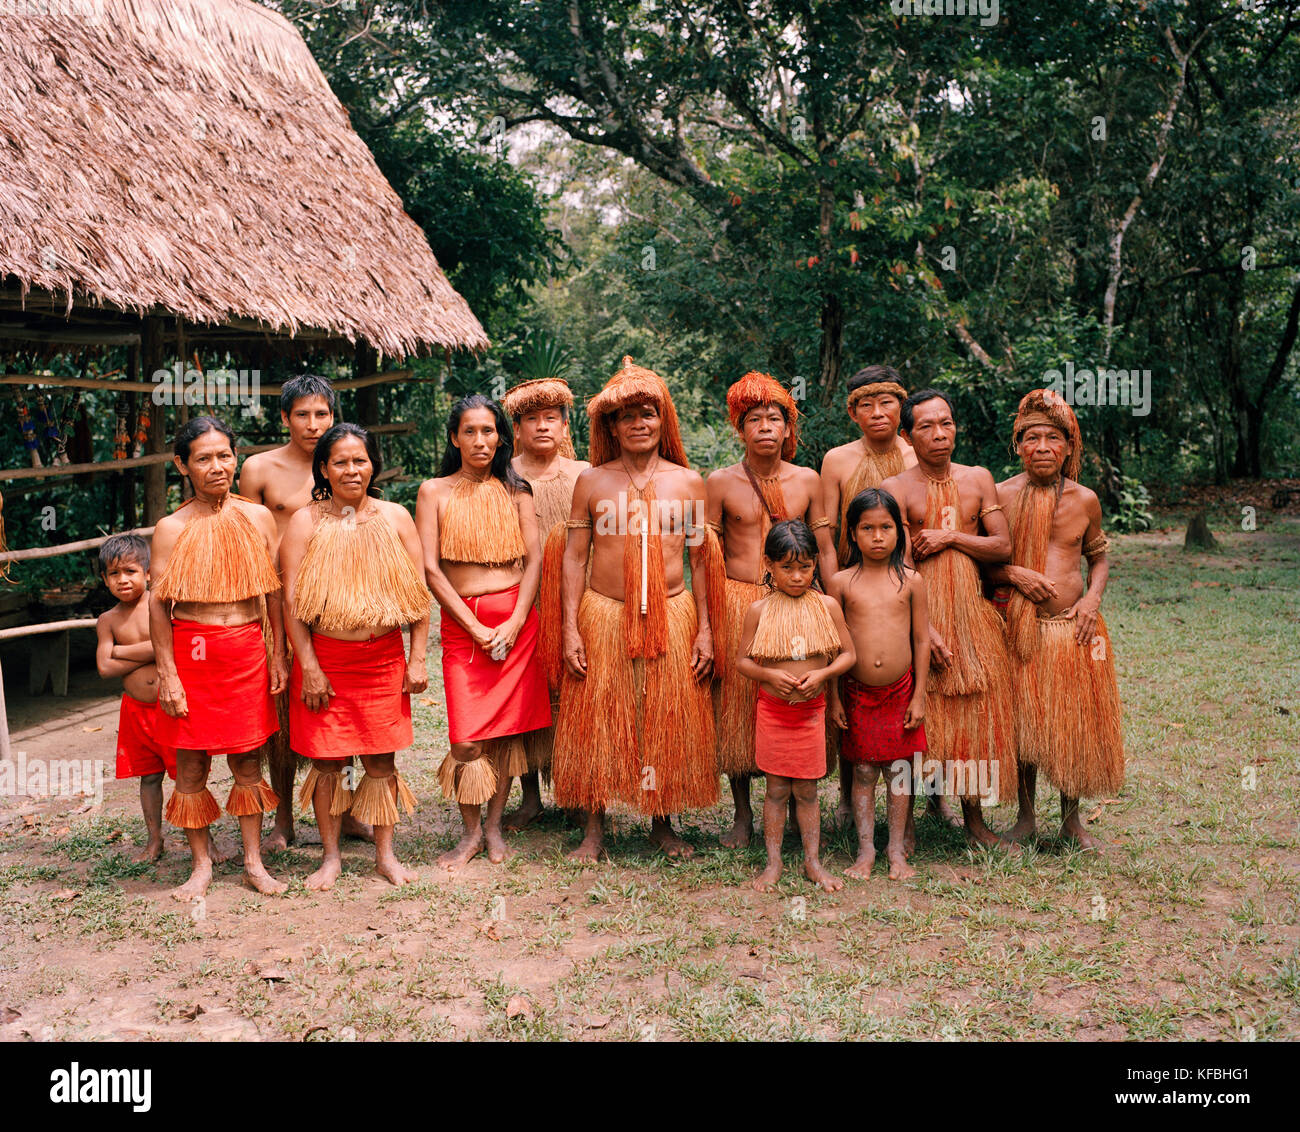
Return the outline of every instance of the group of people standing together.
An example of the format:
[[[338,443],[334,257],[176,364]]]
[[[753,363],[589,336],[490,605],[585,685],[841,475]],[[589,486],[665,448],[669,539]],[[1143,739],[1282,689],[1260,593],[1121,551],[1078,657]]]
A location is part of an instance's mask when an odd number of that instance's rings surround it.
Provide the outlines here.
[[[844,884],[821,864],[817,781],[840,765],[840,819],[856,823],[860,852],[848,875],[866,879],[874,865],[875,782],[886,775],[889,877],[909,877],[916,794],[980,845],[1011,844],[1033,833],[1036,769],[1060,789],[1064,835],[1093,847],[1078,814],[1079,799],[1118,790],[1124,761],[1113,657],[1099,609],[1108,574],[1098,497],[1076,481],[1083,447],[1073,412],[1058,395],[1039,389],[1023,398],[1011,434],[1026,471],[998,485],[986,469],[951,462],[957,433],[950,399],[933,388],[908,395],[892,368],[872,365],[848,381],[847,412],[862,436],[826,454],[821,473],[795,464],[800,414],[787,389],[768,375],[750,372],[727,391],[728,413],[746,449],[742,461],[703,477],[689,468],[670,391],[658,375],[628,359],[589,403],[590,463],[575,459],[568,428],[573,394],[560,378],[523,382],[496,402],[475,394],[451,406],[441,473],[420,487],[415,515],[379,497],[380,456],[373,438],[357,425],[334,423],[334,391],[313,375],[286,383],[281,399],[288,444],[248,459],[235,494],[236,450],[230,429],[212,416],[189,420],[175,438],[175,463],[194,495],[155,527],[152,549],[136,535],[115,536],[101,548],[101,567],[119,605],[100,618],[100,672],[124,677],[118,777],[139,776],[152,857],[161,854],[161,774],[177,780],[165,817],[187,832],[194,868],[178,899],[199,898],[210,883],[216,846],[207,829],[222,810],[206,785],[212,755],[227,755],[235,782],[225,809],[240,820],[246,882],[265,894],[286,889],[264,866],[261,852],[293,841],[292,793],[298,756],[310,762],[298,799],[315,810],[324,859],[306,885],[327,890],[341,872],[340,837],[374,838],[377,871],[395,885],[415,878],[394,853],[393,828],[416,803],[394,760],[412,741],[410,695],[425,690],[431,595],[438,601],[449,750],[437,774],[444,794],[459,805],[465,833],[438,863],[455,870],[483,851],[493,863],[507,856],[506,836],[542,813],[541,780],[549,777],[557,806],[581,815],[583,838],[570,857],[591,862],[602,852],[607,809],[621,804],[651,818],[650,840],[671,857],[691,854],[671,817],[718,801],[720,775],[729,777],[736,817],[722,844],[743,847],[752,839],[751,778],[765,774],[763,892],[779,880],[787,806],[800,828],[806,876],[830,892]],[[986,827],[980,802],[1018,796],[1019,818],[1001,838]],[[514,778],[522,779],[523,805],[504,813]],[[277,825],[263,846],[262,815],[273,810]],[[960,797],[960,821],[943,799]]]

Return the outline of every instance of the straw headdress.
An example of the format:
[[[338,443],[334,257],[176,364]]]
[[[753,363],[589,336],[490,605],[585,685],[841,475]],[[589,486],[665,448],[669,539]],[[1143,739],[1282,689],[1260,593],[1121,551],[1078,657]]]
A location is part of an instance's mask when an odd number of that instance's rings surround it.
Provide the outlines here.
[[[574,401],[572,391],[564,379],[557,377],[549,377],[525,381],[506,391],[500,402],[503,411],[514,420],[518,420],[526,413],[546,408],[559,407],[570,408]]]
[[[799,413],[792,397],[782,384],[770,375],[751,370],[729,388],[727,394],[727,406],[731,422],[737,431],[743,434],[743,421],[746,414],[758,406],[770,404],[782,409],[789,427],[782,447],[782,460],[793,461],[797,445]]]
[[[689,466],[682,442],[677,414],[668,387],[661,377],[649,369],[635,365],[630,356],[624,356],[620,369],[611,377],[602,390],[587,402],[587,411],[590,422],[590,462],[596,467],[618,458],[619,449],[610,429],[609,416],[630,404],[654,403],[661,417],[659,453],[664,459],[682,466]]]
[[[1020,400],[1013,428],[1013,445],[1018,449],[1021,437],[1028,428],[1035,425],[1048,425],[1056,428],[1062,432],[1070,446],[1062,471],[1067,478],[1077,480],[1081,466],[1082,448],[1081,434],[1075,413],[1061,395],[1050,389],[1037,389],[1029,392]]]

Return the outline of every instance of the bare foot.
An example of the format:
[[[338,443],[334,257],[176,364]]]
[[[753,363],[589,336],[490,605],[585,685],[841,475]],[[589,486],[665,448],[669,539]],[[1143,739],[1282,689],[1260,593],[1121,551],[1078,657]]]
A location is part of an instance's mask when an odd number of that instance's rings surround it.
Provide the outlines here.
[[[576,863],[593,863],[597,862],[602,852],[602,840],[597,837],[587,837],[573,850],[566,855],[567,859]]]
[[[243,879],[245,883],[258,892],[264,895],[278,895],[287,891],[288,885],[284,882],[275,879],[263,868],[250,869],[246,863],[243,874]]]
[[[996,834],[986,828],[975,830],[967,828],[966,833],[968,843],[975,847],[992,848],[1000,847],[1009,848],[1019,848],[1013,843],[1004,841]]]
[[[318,870],[311,874],[304,882],[307,888],[316,891],[329,891],[341,873],[341,859],[326,859]]]
[[[1075,842],[1081,850],[1103,851],[1107,846],[1106,842],[1092,835],[1088,834],[1080,822],[1066,822],[1062,825],[1060,835],[1062,839]]]
[[[371,826],[360,822],[349,813],[345,813],[342,817],[340,836],[374,843],[374,834]]]
[[[164,853],[164,844],[160,836],[157,840],[151,840],[147,843],[146,847],[135,854],[131,858],[134,863],[144,863],[160,860]]]
[[[719,840],[723,847],[731,849],[745,848],[750,844],[753,834],[753,823],[752,816],[747,819],[737,816],[731,830],[721,836]]]
[[[905,880],[916,876],[916,870],[908,864],[906,858],[902,853],[888,853],[889,869],[888,875],[890,880]]]
[[[467,832],[453,848],[437,858],[437,864],[449,871],[454,871],[465,865],[484,849],[484,838],[482,830],[478,829],[471,833]]]
[[[751,882],[755,891],[762,893],[774,892],[781,873],[781,864],[777,862],[767,866],[760,875]]]
[[[876,856],[875,850],[873,849],[868,853],[859,855],[855,862],[845,870],[845,875],[859,880],[869,880]]]
[[[504,816],[502,820],[502,829],[507,832],[516,832],[524,829],[538,819],[545,812],[540,800],[531,803],[526,801],[516,810]]]
[[[654,844],[670,858],[679,859],[686,859],[693,856],[694,850],[690,845],[674,834],[670,828],[665,827],[661,829],[651,829],[650,840]]]
[[[202,862],[194,865],[190,878],[181,886],[173,890],[171,894],[172,898],[181,902],[192,902],[200,899],[205,895],[212,878],[212,867],[210,862]]]
[[[484,831],[489,862],[495,864],[502,863],[509,854],[508,846],[501,831],[487,826]]]
[[[1002,835],[1005,840],[1019,843],[1036,833],[1036,820],[1033,814],[1019,816],[1013,827]]]
[[[817,884],[827,893],[835,892],[843,888],[844,882],[839,878],[828,872],[819,861],[805,860],[804,871],[807,878]]]
[[[402,865],[395,857],[376,861],[376,872],[392,884],[399,887],[418,880],[418,873]]]

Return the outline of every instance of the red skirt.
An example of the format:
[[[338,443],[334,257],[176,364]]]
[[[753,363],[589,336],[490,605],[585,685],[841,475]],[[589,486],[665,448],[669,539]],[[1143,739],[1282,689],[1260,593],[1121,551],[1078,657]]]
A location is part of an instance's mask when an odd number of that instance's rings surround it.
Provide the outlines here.
[[[456,743],[492,739],[521,734],[548,726],[552,721],[549,693],[540,659],[536,656],[540,622],[535,607],[530,606],[527,618],[512,649],[501,662],[494,661],[444,609],[441,613],[442,664],[450,743]],[[520,587],[464,599],[482,625],[494,628],[508,620],[514,611]]]
[[[758,770],[764,773],[792,779],[815,780],[822,778],[826,772],[825,727],[825,694],[820,694],[815,699],[799,702],[789,702],[775,696],[760,686],[757,691],[755,722],[755,760]]]
[[[278,730],[278,717],[269,689],[269,674],[261,627],[256,621],[234,627],[172,620],[175,665],[185,694],[189,713],[184,717],[170,717],[159,708],[158,740],[176,748],[216,754],[242,754],[256,749]]]
[[[312,645],[321,668],[336,693],[323,711],[311,712],[302,698],[303,674],[296,656],[291,669],[289,697],[289,733],[291,750],[313,759],[346,759],[356,755],[388,754],[410,746],[413,740],[410,695],[402,692],[406,663],[401,630],[394,629],[380,637],[357,641],[340,640],[312,632]]]
[[[928,747],[924,726],[908,731],[903,730],[903,723],[914,688],[914,673],[911,668],[889,686],[874,686],[862,684],[848,675],[841,681],[848,726],[842,738],[841,753],[847,761],[880,764],[911,759],[914,753],[924,753]]]
[[[123,779],[165,772],[174,780],[176,776],[176,749],[160,742],[157,733],[164,714],[156,702],[145,703],[124,692],[120,705],[116,760],[116,779]]]

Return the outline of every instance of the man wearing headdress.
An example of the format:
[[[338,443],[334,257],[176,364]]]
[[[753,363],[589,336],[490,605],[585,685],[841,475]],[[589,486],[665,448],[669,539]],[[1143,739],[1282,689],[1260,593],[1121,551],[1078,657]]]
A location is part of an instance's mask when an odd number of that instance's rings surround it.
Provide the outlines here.
[[[790,392],[773,377],[753,370],[728,388],[727,403],[730,420],[746,445],[742,461],[712,472],[707,479],[708,521],[722,541],[726,574],[724,624],[715,627],[715,652],[724,659],[714,694],[719,769],[728,776],[735,804],[734,827],[720,839],[729,848],[748,846],[754,831],[749,782],[758,771],[755,762],[755,719],[757,684],[734,669],[743,620],[752,603],[766,595],[761,566],[763,542],[772,525],[784,519],[802,519],[816,534],[821,575],[824,585],[837,569],[830,524],[825,513],[820,478],[814,470],[795,465],[799,414]]]
[[[588,404],[592,467],[579,475],[574,494],[563,561],[561,610],[564,669],[552,767],[556,804],[587,811],[586,832],[572,858],[595,861],[603,845],[605,810],[620,801],[652,818],[651,840],[669,856],[689,856],[692,849],[672,831],[669,814],[716,803],[718,786],[709,680],[715,656],[711,625],[718,620],[723,572],[720,546],[705,524],[705,484],[688,466],[669,389],[658,375],[625,357],[619,370]],[[685,587],[684,552],[689,548],[692,588]],[[543,598],[543,620],[556,617],[554,601]]]
[[[542,544],[552,550],[549,558],[544,554],[540,594],[546,591],[549,570],[553,589],[558,592],[560,566],[565,538],[564,522],[568,519],[577,477],[591,465],[576,458],[569,432],[569,417],[574,397],[567,383],[559,377],[528,380],[509,389],[501,399],[502,408],[514,423],[514,470],[531,485]],[[520,777],[523,798],[519,809],[503,817],[503,828],[510,831],[523,829],[542,814],[540,776],[550,776],[554,729],[550,726],[529,732],[524,738],[529,771]],[[558,662],[560,642],[543,637],[538,646],[543,659],[552,653]],[[553,715],[558,709],[558,663],[549,666],[554,683],[551,690]]]
[[[942,640],[942,663],[931,668],[926,707],[926,729],[930,755],[942,762],[943,787],[960,796],[967,836],[974,843],[990,847],[1002,842],[985,824],[981,799],[992,796],[1008,802],[1015,792],[1015,748],[1010,667],[997,614],[983,595],[978,563],[1004,563],[1010,555],[1010,537],[991,473],[985,468],[952,462],[957,433],[950,399],[938,389],[925,389],[908,396],[901,409],[901,425],[916,454],[917,464],[880,485],[898,501],[906,525],[910,555],[925,581],[931,626]]]
[[[1081,434],[1073,409],[1055,392],[1043,388],[1024,395],[1013,424],[1013,442],[1025,470],[998,485],[998,497],[1011,527],[1012,561],[987,571],[1006,601],[1006,633],[1018,690],[1019,816],[1007,838],[1018,841],[1034,833],[1036,780],[1039,767],[1061,794],[1062,836],[1090,850],[1103,844],[1087,833],[1078,811],[1081,797],[1106,797],[1118,791],[1125,775],[1120,705],[1111,642],[1099,610],[1110,572],[1099,497],[1078,481],[1082,450]],[[1086,588],[1080,564],[1082,557],[1089,563]]]

